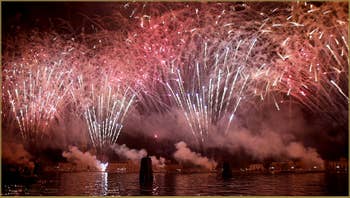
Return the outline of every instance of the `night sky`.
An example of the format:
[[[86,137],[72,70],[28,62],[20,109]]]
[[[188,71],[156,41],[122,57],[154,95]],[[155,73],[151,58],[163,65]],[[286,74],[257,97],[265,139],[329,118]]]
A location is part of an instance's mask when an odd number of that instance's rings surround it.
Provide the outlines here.
[[[333,37],[325,31],[322,39],[304,37],[313,30],[319,35],[328,16],[322,15],[319,29],[315,31],[318,22],[314,20],[313,16],[296,22],[305,24],[300,31],[300,35],[289,33],[287,28],[295,28],[290,21],[283,21],[288,15],[290,3],[225,3],[221,4],[207,3],[138,3],[56,2],[49,3],[33,2],[2,2],[2,69],[3,95],[2,106],[3,110],[2,125],[3,147],[9,142],[14,141],[24,146],[33,155],[45,157],[50,161],[62,160],[62,152],[72,145],[84,150],[93,150],[94,144],[91,143],[84,108],[88,100],[88,94],[76,95],[78,103],[72,103],[73,99],[64,99],[57,108],[59,113],[53,115],[44,134],[48,141],[23,140],[10,103],[11,99],[4,90],[12,91],[14,85],[6,77],[16,64],[26,64],[34,69],[39,67],[29,65],[49,65],[56,60],[62,59],[64,68],[73,69],[72,79],[82,73],[87,80],[82,90],[89,90],[91,84],[95,83],[98,91],[104,92],[101,83],[108,78],[114,87],[120,82],[138,92],[124,121],[124,125],[116,142],[120,145],[124,144],[133,149],[146,149],[149,154],[172,159],[177,147],[173,145],[183,140],[193,150],[218,161],[230,155],[237,166],[253,161],[260,161],[270,159],[301,158],[289,152],[298,152],[292,146],[299,143],[306,153],[312,153],[310,149],[315,149],[322,159],[333,160],[348,156],[348,101],[330,81],[334,79],[338,86],[347,96],[348,84],[348,65],[346,56],[341,56],[339,51],[348,55],[348,50],[343,43],[337,45],[327,39]],[[199,128],[193,136],[179,101],[170,99],[171,92],[160,81],[165,78],[176,92],[176,85],[164,71],[159,72],[158,67],[170,68],[172,56],[181,70],[186,92],[197,89],[195,63],[215,65],[215,53],[221,54],[220,65],[225,61],[224,54],[230,48],[229,58],[231,62],[244,60],[248,68],[237,80],[238,86],[243,86],[248,94],[232,98],[232,103],[225,115],[220,114],[208,129],[208,135],[201,141]],[[342,11],[347,14],[349,6],[345,3],[335,3],[331,6],[320,3],[312,3],[294,12],[301,12],[317,8],[324,10],[333,6],[334,10],[330,15],[329,26],[334,28],[336,19],[343,20]],[[255,75],[251,71],[266,71],[267,67],[271,67],[271,72],[260,79],[244,86],[244,75],[248,74]],[[344,24],[336,24],[333,35],[340,41],[342,35],[347,37],[348,20]],[[259,94],[255,94],[253,86],[263,92],[267,85],[263,81],[269,82],[271,87],[263,102]],[[201,79],[204,87],[210,77],[217,80],[217,70],[211,70]],[[287,73],[281,77],[282,85],[272,86],[275,80],[274,71]],[[287,63],[279,61],[279,54],[293,54]],[[110,149],[104,153],[110,159],[122,159]],[[283,35],[292,39],[285,48],[280,46]],[[230,10],[245,18],[237,19],[233,18],[230,26]],[[243,40],[236,60],[234,54],[239,38]],[[322,71],[309,69],[310,64],[320,63]],[[211,51],[203,59],[204,42]],[[328,72],[314,81],[314,72]],[[287,96],[288,88],[291,84],[299,88],[292,89],[291,96]],[[286,23],[286,29],[279,33],[278,24]],[[325,45],[329,43],[337,55],[332,55]],[[228,128],[225,124],[234,111],[234,117]],[[58,55],[63,51],[67,52],[73,46],[74,50],[68,55]],[[336,74],[330,65],[335,65],[341,72]],[[227,33],[226,27],[236,28],[231,33]],[[257,38],[255,45],[250,49],[251,41]],[[37,57],[39,63],[31,62],[32,57]],[[265,60],[267,66],[257,70]],[[228,107],[226,99],[223,103],[223,108]],[[296,79],[288,81],[288,74]],[[215,28],[215,19],[221,28]],[[49,55],[40,59],[40,53]],[[249,59],[245,61],[246,53],[250,53]],[[18,85],[24,79],[16,78]],[[234,75],[227,80],[233,83]],[[218,92],[219,97],[225,97],[222,92]],[[294,13],[294,18],[303,16]],[[230,133],[224,135],[226,127]],[[193,26],[200,30],[191,31]],[[307,47],[301,49],[299,43]],[[226,70],[222,69],[222,79]],[[280,37],[269,36],[275,33]],[[235,68],[240,64],[232,63]],[[194,96],[193,103],[198,104]],[[265,28],[268,33],[261,33]],[[66,84],[61,89],[68,89]],[[68,79],[67,83],[76,81]],[[176,35],[176,31],[184,31]],[[266,26],[259,28],[265,22]],[[240,92],[235,88],[235,94]],[[80,109],[79,103],[84,103]],[[270,21],[263,21],[269,17]],[[147,51],[149,45],[152,50]],[[49,41],[54,37],[58,39]]]

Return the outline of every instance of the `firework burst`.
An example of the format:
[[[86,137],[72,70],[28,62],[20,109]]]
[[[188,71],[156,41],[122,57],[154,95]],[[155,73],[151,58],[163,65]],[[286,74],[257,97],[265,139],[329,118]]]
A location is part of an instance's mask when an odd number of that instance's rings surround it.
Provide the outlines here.
[[[349,99],[347,92],[348,86],[348,46],[347,42],[348,38],[348,10],[345,4],[334,5],[334,3],[324,3],[318,6],[311,3],[294,3],[285,10],[275,10],[276,15],[270,23],[269,28],[273,36],[272,41],[279,44],[279,50],[276,51],[279,57],[275,62],[271,73],[265,81],[271,83],[269,87],[275,92],[283,93],[287,96],[291,96],[314,112],[321,112],[331,119],[337,122],[342,123],[346,121],[341,113],[346,109]],[[283,101],[283,95],[280,100]]]
[[[189,61],[188,67],[178,67],[172,65],[169,78],[165,83],[169,94],[173,99],[178,107],[182,110],[194,137],[197,139],[198,143],[203,144],[207,139],[214,126],[224,117],[226,120],[225,134],[226,134],[240,103],[246,96],[247,85],[250,79],[250,75],[246,70],[246,63],[237,64],[236,56],[241,40],[237,47],[232,51],[227,47],[223,54],[213,53],[207,51],[207,44],[205,44],[205,49],[204,54],[213,54],[213,57],[205,57],[203,62],[195,62],[199,60],[197,58],[192,65]]]
[[[348,9],[345,3],[328,3],[317,4],[304,3],[264,3],[264,7],[259,3],[117,3],[118,10],[108,17],[85,18],[89,22],[78,35],[67,25],[60,25],[58,29],[65,34],[36,32],[30,36],[17,35],[18,40],[7,38],[4,49],[3,116],[16,120],[22,139],[33,139],[46,133],[54,118],[59,118],[61,109],[65,108],[70,110],[86,121],[89,129],[89,135],[93,145],[100,150],[106,145],[115,143],[119,136],[128,111],[134,108],[141,114],[151,112],[163,113],[174,107],[181,109],[191,131],[198,143],[203,144],[209,139],[211,134],[220,123],[225,123],[223,129],[217,130],[227,134],[240,105],[245,102],[258,107],[264,101],[271,102],[277,111],[281,109],[285,100],[296,101],[316,113],[326,113],[330,119],[345,123],[349,98],[347,90],[348,86],[348,29]]]
[[[135,95],[131,91],[130,89],[123,90],[120,86],[114,87],[107,83],[100,87],[94,87],[94,85],[91,85],[91,89],[89,91],[88,97],[90,101],[84,109],[84,117],[87,123],[90,137],[91,141],[96,149],[100,152],[108,146],[116,143],[122,129],[125,118],[130,107],[134,100]]]
[[[18,64],[14,63],[10,69],[5,69],[6,77],[4,81],[8,101],[11,105],[12,112],[17,122],[23,140],[34,142],[42,139],[46,133],[52,120],[56,117],[59,117],[59,112],[63,101],[70,87],[69,78],[71,71],[61,71],[62,62],[58,61],[49,66],[45,65],[31,65],[23,63]]]

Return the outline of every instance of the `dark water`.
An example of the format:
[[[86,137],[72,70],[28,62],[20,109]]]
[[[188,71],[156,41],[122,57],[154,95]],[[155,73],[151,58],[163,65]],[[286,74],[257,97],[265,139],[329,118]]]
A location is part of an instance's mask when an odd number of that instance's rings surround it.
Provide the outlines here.
[[[304,174],[290,174],[268,175],[261,174],[237,175],[229,180],[222,180],[215,174],[204,173],[196,174],[155,174],[155,179],[153,187],[148,189],[140,188],[138,181],[138,174],[124,174],[97,172],[80,172],[76,173],[62,173],[42,175],[36,180],[31,183],[21,184],[4,184],[5,177],[3,178],[2,195],[96,195],[100,196],[107,195],[348,195],[348,174],[342,174],[310,173]]]

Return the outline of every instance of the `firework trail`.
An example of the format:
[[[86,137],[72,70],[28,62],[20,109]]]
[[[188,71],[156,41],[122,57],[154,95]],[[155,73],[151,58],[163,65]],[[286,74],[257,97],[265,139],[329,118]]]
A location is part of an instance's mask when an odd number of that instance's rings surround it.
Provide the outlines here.
[[[157,101],[162,101],[170,106],[174,104],[182,110],[194,137],[201,144],[205,142],[213,128],[224,116],[226,120],[225,133],[226,133],[242,99],[246,98],[247,89],[252,92],[250,86],[255,84],[250,77],[253,73],[260,72],[261,66],[269,62],[269,58],[263,54],[263,49],[268,47],[268,43],[260,40],[269,40],[262,29],[266,23],[266,19],[248,7],[238,12],[232,9],[232,6],[239,6],[239,4],[197,4],[188,6],[188,4],[177,4],[167,7],[169,11],[157,17],[150,17],[146,24],[144,20],[140,20],[140,30],[136,29],[137,34],[129,36],[130,44],[148,60],[157,60],[150,63],[157,65],[158,80],[165,88],[158,88],[158,94]],[[147,102],[142,105],[149,106]],[[259,78],[255,78],[255,83]]]
[[[196,137],[198,142],[203,143],[207,140],[209,134],[213,129],[213,125],[216,125],[221,118],[225,117],[227,125],[225,128],[228,129],[232,120],[241,101],[244,96],[249,75],[245,74],[243,65],[236,67],[236,65],[228,64],[228,59],[234,52],[231,53],[229,48],[227,48],[222,60],[218,54],[213,57],[216,62],[212,65],[196,62],[193,64],[189,63],[188,67],[182,68],[173,67],[170,73],[173,77],[166,82],[165,83],[168,89],[168,93],[172,96],[176,104],[183,112],[193,135]]]
[[[9,102],[12,114],[14,116],[19,128],[20,134],[24,141],[35,142],[42,139],[48,133],[48,129],[53,119],[59,117],[61,106],[71,85],[69,81],[71,71],[62,69],[63,62],[60,60],[54,61],[50,63],[35,63],[39,59],[34,59],[33,63],[29,62],[13,62],[4,66],[3,72],[5,73],[5,77],[3,81],[4,85],[4,97],[7,97],[7,102]]]
[[[159,71],[176,61],[179,67],[186,67],[189,60],[198,59],[204,59],[211,56],[203,52],[203,45],[212,46],[218,50],[211,53],[224,53],[226,47],[233,48],[241,40],[255,40],[255,45],[242,45],[237,55],[243,57],[250,53],[246,61],[251,69],[252,76],[255,80],[253,92],[263,101],[267,96],[272,98],[278,111],[279,107],[278,101],[283,101],[286,95],[292,97],[314,111],[321,111],[323,106],[334,106],[331,108],[339,108],[336,100],[330,97],[328,93],[322,90],[332,89],[336,95],[341,95],[347,104],[347,56],[348,49],[347,42],[347,8],[345,4],[337,3],[323,3],[319,5],[311,3],[274,3],[261,5],[260,3],[210,3],[204,4],[198,3],[179,3],[175,4],[139,4],[133,7],[128,3],[126,7],[130,9],[130,16],[140,23],[128,37],[128,42],[143,64],[150,64],[150,67],[158,66]],[[167,10],[160,14],[154,10]],[[280,95],[282,91],[284,96]]]
[[[92,83],[89,95],[88,97],[90,101],[84,109],[84,117],[88,125],[89,135],[94,147],[99,151],[103,151],[107,146],[115,144],[118,138],[123,127],[123,123],[132,103],[133,103],[135,95],[131,91],[130,89],[125,89],[125,90],[118,86],[114,87],[106,81],[105,85],[96,87]]]
[[[316,6],[312,3],[293,3],[284,10],[273,10],[276,15],[270,22],[268,30],[272,32],[272,39],[274,43],[278,43],[279,48],[276,52],[280,58],[276,59],[271,73],[265,81],[271,85],[267,88],[279,93],[283,93],[287,96],[291,96],[314,112],[323,112],[331,119],[341,123],[345,121],[344,116],[340,113],[347,109],[349,99],[348,94],[348,60],[347,56],[348,52],[348,13],[347,4],[337,3],[326,3]],[[283,102],[283,95],[281,99]]]
[[[116,142],[120,134],[128,112],[133,108],[132,104],[134,103],[136,97],[135,90],[134,92],[136,78],[132,76],[132,72],[128,73],[128,68],[123,65],[117,57],[114,59],[106,59],[106,57],[95,55],[98,57],[92,59],[84,66],[75,69],[74,78],[74,87],[72,87],[70,97],[73,111],[76,116],[83,119],[87,123],[88,132],[91,142],[95,149],[99,152],[104,152],[108,147]],[[95,53],[105,54],[104,48]],[[102,63],[98,64],[100,60]]]
[[[243,102],[256,106],[265,101],[271,102],[278,111],[285,100],[297,101],[316,113],[326,113],[330,119],[345,123],[347,119],[348,91],[348,9],[346,3],[232,3],[130,3],[116,4],[118,10],[108,17],[86,18],[89,23],[79,34],[74,34],[69,25],[61,25],[59,29],[65,32],[64,36],[54,31],[50,33],[38,32],[30,36],[16,35],[18,39],[6,38],[4,43],[3,60],[3,117],[16,120],[21,135],[25,140],[40,137],[47,132],[54,118],[60,117],[60,111],[65,108],[83,118],[88,123],[90,140],[98,150],[117,141],[128,111],[135,107],[140,113],[157,112],[166,112],[174,106],[181,109],[196,140],[201,144],[205,143],[219,123],[223,122],[223,133],[227,133],[236,113]]]
[[[231,34],[230,40],[223,40],[228,36],[227,34],[217,35],[210,30],[217,28],[230,26],[222,21],[218,26],[212,23],[214,19],[207,19],[221,13],[220,8],[215,4],[211,4],[204,7],[199,12],[198,4],[174,3],[172,4],[142,4],[143,10],[151,10],[146,13],[142,12],[138,13],[139,8],[134,8],[130,15],[139,20],[139,27],[135,28],[128,36],[126,45],[130,47],[136,55],[138,62],[143,65],[147,65],[147,68],[151,68],[158,80],[161,75],[168,72],[169,66],[176,61],[179,66],[184,67],[188,66],[188,61],[195,59],[205,58],[209,54],[203,54],[203,45],[205,41],[209,46],[219,48],[216,52],[212,49],[212,53],[220,53],[219,50],[225,51],[225,47],[229,47],[236,45],[236,41],[244,40],[238,37],[244,37],[243,33],[235,35]],[[247,39],[252,38],[252,34],[245,30],[244,34],[250,35]],[[153,14],[158,10],[163,10],[161,16],[159,13]],[[227,32],[219,29],[218,33]],[[225,18],[228,18],[233,15],[229,15]],[[235,30],[232,28],[231,33]],[[191,53],[187,52],[191,49]],[[233,21],[237,22],[238,20]]]
[[[157,101],[161,100],[165,103],[172,103],[163,95],[170,95],[177,105],[183,112],[193,134],[199,142],[203,143],[212,129],[222,117],[226,117],[225,134],[240,103],[244,100],[255,106],[261,101],[272,102],[276,110],[280,109],[286,99],[298,101],[314,112],[324,112],[333,119],[341,123],[345,120],[344,115],[339,112],[347,109],[348,100],[347,91],[347,67],[348,63],[347,28],[347,7],[342,4],[324,3],[317,7],[311,3],[282,3],[277,5],[261,6],[251,3],[226,3],[222,4],[178,4],[166,7],[168,11],[159,16],[150,14],[132,15],[139,19],[140,25],[135,34],[129,35],[129,45],[148,60],[156,60],[151,63],[158,71],[160,81],[164,82],[166,89],[158,89],[159,93],[165,92],[169,94],[158,95]],[[258,100],[254,99],[256,95]]]
[[[17,128],[13,130],[16,136],[21,136],[23,141],[31,145],[39,145],[43,137],[50,137],[51,130],[54,125],[61,124],[63,117],[68,115],[63,114],[71,102],[69,96],[75,83],[73,78],[82,56],[79,50],[81,47],[73,38],[67,39],[60,36],[57,32],[53,31],[42,32],[35,30],[28,32],[19,32],[14,38],[8,37],[4,40],[3,47],[4,46],[2,71],[3,75],[3,96],[2,106],[3,120],[6,124],[13,125],[13,123],[9,123],[11,119],[16,122]]]

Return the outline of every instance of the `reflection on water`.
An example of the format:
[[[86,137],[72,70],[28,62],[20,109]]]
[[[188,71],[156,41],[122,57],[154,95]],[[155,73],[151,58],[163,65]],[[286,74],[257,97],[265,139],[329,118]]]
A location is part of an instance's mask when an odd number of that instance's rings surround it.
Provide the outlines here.
[[[202,173],[198,174],[155,174],[153,186],[149,187],[140,187],[138,178],[138,174],[121,174],[102,172],[79,172],[75,173],[65,173],[49,174],[43,175],[33,183],[19,184],[3,184],[2,191],[3,195],[94,195],[98,196],[107,195],[203,195],[348,195],[348,174],[332,174],[320,173],[298,174],[263,175],[259,174],[245,175],[237,175],[228,180],[222,180],[215,174]],[[7,180],[3,177],[3,183]]]
[[[91,173],[83,172],[80,172],[76,173],[64,173],[59,176],[60,181],[56,187],[62,194],[63,195],[79,195],[77,194],[82,193],[85,195],[107,195],[108,191],[108,173],[106,172],[89,172]],[[55,180],[55,177],[51,178]],[[55,188],[55,186],[51,187]]]

